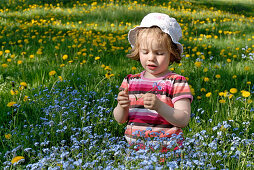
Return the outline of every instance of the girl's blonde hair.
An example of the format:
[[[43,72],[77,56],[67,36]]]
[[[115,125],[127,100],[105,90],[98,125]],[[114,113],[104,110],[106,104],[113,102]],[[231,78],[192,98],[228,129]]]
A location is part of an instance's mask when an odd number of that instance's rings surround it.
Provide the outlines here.
[[[131,54],[127,54],[127,57],[132,59],[135,60],[139,61],[139,49],[142,39],[143,38],[141,38],[143,34],[147,35],[149,34],[153,34],[158,37],[157,38],[160,44],[165,46],[170,54],[170,64],[172,64],[174,62],[179,63],[181,59],[181,57],[180,50],[178,49],[176,44],[172,42],[172,40],[170,36],[162,31],[159,27],[155,26],[154,27],[144,28],[139,29],[137,33],[135,44],[130,53]]]

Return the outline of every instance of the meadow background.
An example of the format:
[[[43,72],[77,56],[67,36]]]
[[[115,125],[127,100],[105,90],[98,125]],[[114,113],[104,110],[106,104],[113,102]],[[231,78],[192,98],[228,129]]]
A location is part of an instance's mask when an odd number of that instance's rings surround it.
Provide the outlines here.
[[[254,2],[250,0],[235,1],[231,0],[214,0],[210,1],[196,0],[149,1],[141,0],[134,1],[122,0],[82,0],[78,1],[58,0],[54,1],[46,0],[41,1],[33,0],[0,0],[0,163],[1,169],[111,169],[115,168],[124,169],[197,169],[254,169],[254,163],[254,118],[254,103],[253,99],[254,87],[254,22]],[[180,41],[184,46],[183,58],[180,64],[172,64],[169,69],[186,77],[191,87],[194,98],[190,123],[184,130],[185,141],[181,149],[165,153],[157,151],[145,150],[135,151],[129,147],[123,136],[125,125],[120,125],[114,120],[112,112],[117,103],[115,99],[118,93],[118,88],[126,74],[141,72],[142,68],[138,62],[129,60],[126,55],[131,48],[127,40],[128,31],[140,23],[141,19],[150,12],[162,12],[176,18],[183,30],[183,37]],[[177,139],[172,137],[172,149]],[[163,157],[166,162],[159,162]]]

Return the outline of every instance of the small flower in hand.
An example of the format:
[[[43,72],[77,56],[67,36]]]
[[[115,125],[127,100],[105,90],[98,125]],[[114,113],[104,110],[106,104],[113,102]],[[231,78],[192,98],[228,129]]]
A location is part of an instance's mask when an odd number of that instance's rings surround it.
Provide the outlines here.
[[[149,93],[147,93],[143,95],[144,107],[151,110],[158,110],[159,106],[161,102],[155,94]]]
[[[160,84],[156,82],[153,83],[153,88],[147,92],[144,94],[146,94],[150,92],[155,91],[156,94],[158,89],[159,91],[162,90],[162,87],[158,85]],[[141,95],[141,97],[137,97],[134,93],[133,95],[135,96],[136,101],[143,97],[145,95]]]

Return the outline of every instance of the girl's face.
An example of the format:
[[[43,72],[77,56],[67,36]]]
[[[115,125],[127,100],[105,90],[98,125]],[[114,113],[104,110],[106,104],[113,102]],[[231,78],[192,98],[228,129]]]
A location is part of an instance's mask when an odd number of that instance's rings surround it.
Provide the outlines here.
[[[158,41],[158,36],[151,34],[147,33],[149,34],[142,34],[140,38],[141,42],[140,41],[139,51],[140,61],[143,67],[146,71],[144,75],[145,78],[155,78],[163,76],[169,72],[168,68],[170,61],[170,54],[164,45]]]

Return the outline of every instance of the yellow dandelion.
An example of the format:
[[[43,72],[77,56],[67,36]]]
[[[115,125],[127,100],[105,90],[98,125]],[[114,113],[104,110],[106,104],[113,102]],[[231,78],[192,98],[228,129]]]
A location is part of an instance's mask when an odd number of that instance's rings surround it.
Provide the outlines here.
[[[5,134],[5,138],[8,139],[10,139],[12,135],[10,134]]]
[[[13,89],[10,91],[11,95],[17,95],[18,93],[18,91]]]
[[[212,94],[213,93],[209,92],[206,94],[206,97],[210,97]]]
[[[82,63],[85,64],[86,62],[86,60],[83,60]]]
[[[7,62],[11,62],[13,60],[11,59],[7,59]]]
[[[21,82],[19,88],[20,90],[24,90],[22,89],[27,88],[27,83],[25,82]]]
[[[233,75],[232,78],[235,79],[237,78],[237,75]]]
[[[11,160],[11,161],[12,164],[16,163],[20,161],[24,161],[26,159],[22,156],[17,156],[15,157]]]
[[[200,91],[202,92],[206,92],[206,89],[205,88],[201,88]]]
[[[109,79],[113,76],[114,76],[114,74],[106,73],[105,76],[108,80]]]
[[[250,92],[244,90],[240,91],[242,92],[242,96],[246,98],[250,96]]]
[[[21,86],[27,87],[27,83],[25,82],[21,82],[20,85]]]
[[[6,55],[7,54],[10,53],[10,50],[5,50]]]
[[[18,60],[17,63],[18,65],[19,63],[19,65],[23,63],[23,61],[22,60]]]
[[[136,70],[137,69],[134,65],[131,69],[132,70]]]
[[[32,59],[34,58],[34,55],[30,55],[29,58]]]
[[[226,103],[226,100],[222,99],[218,101],[220,102],[218,103]]]
[[[208,77],[204,77],[204,81],[207,82],[209,81],[209,78]]]
[[[227,97],[230,99],[235,95],[231,94]]]
[[[170,68],[171,71],[174,71],[174,68]]]
[[[54,76],[56,73],[57,72],[53,70],[49,72],[49,76]]]
[[[238,90],[235,88],[231,88],[230,90],[230,94],[231,92],[232,94],[237,93]]]
[[[100,66],[103,68],[107,67],[103,64]]]
[[[217,69],[220,67],[218,65],[214,65],[214,68]]]
[[[95,56],[95,60],[99,60],[101,58],[97,56],[96,58]]]
[[[218,79],[221,78],[221,77],[218,73],[215,77]]]
[[[29,97],[25,95],[23,99],[23,101],[27,101],[29,98]]]
[[[64,60],[68,59],[68,55],[64,54],[66,55],[63,55],[62,59]]]
[[[190,90],[192,95],[194,96],[195,94],[195,89],[190,86]]]
[[[64,67],[65,65],[66,64],[61,64],[60,67]]]
[[[6,64],[2,64],[3,69],[4,68],[7,68],[9,66]]]
[[[224,92],[219,92],[219,96],[223,96],[224,94]]]
[[[7,105],[7,107],[12,107],[17,103],[15,102],[9,102]]]
[[[73,63],[73,60],[69,60],[71,61],[68,61],[68,63]]]
[[[63,79],[62,76],[58,76],[59,79],[62,83]]]
[[[37,52],[38,55],[41,55],[42,53],[41,49],[40,51],[39,49]]]
[[[227,97],[228,93],[229,92],[225,91],[224,92],[223,96],[226,97]]]
[[[112,69],[108,66],[107,66],[103,69],[106,70],[111,71]]]
[[[200,67],[202,66],[202,62],[197,61],[196,63],[195,61],[195,66],[199,68]]]
[[[253,101],[254,100],[248,99],[247,102],[249,104],[251,104]]]
[[[200,100],[203,98],[201,96],[197,96],[197,99]]]
[[[245,66],[244,69],[244,71],[249,71],[250,69],[250,67],[249,66]]]
[[[232,60],[231,59],[227,59],[227,61],[229,64]]]
[[[204,68],[203,72],[207,72],[208,70],[208,68]]]
[[[0,57],[3,53],[3,51],[0,51]]]
[[[250,85],[251,85],[251,82],[249,81],[245,84]]]

